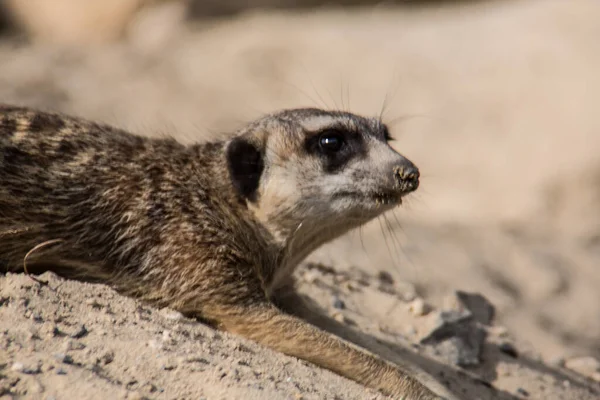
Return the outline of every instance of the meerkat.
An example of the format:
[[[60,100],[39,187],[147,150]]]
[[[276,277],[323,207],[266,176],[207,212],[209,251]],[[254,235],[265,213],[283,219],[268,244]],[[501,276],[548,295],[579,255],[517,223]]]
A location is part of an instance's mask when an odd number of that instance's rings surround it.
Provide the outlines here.
[[[63,114],[4,105],[0,109],[0,262],[6,271],[22,271],[25,257],[29,270],[50,268],[62,271],[67,276],[108,283],[121,292],[162,307],[167,306],[230,333],[238,335],[285,354],[303,359],[398,399],[429,400],[442,398],[402,369],[277,307],[273,295],[302,260],[318,247],[401,204],[403,197],[419,187],[419,168],[389,145],[390,133],[379,118],[369,118],[346,112],[306,108],[278,111],[254,121],[226,139],[186,145],[171,138],[151,138]]]

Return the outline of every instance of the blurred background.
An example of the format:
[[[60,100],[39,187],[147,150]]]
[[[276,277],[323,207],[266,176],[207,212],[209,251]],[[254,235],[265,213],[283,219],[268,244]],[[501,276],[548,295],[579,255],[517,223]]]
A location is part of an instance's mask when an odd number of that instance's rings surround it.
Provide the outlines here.
[[[186,142],[229,133],[261,114],[285,107],[314,106],[379,116],[392,126],[393,146],[421,167],[422,187],[402,209],[323,248],[311,257],[344,268],[357,267],[374,272],[385,270],[398,279],[411,282],[430,303],[439,304],[443,296],[456,289],[482,293],[498,307],[498,321],[548,359],[586,354],[600,355],[600,3],[596,0],[450,1],[188,0],[107,0],[92,2],[73,0],[0,0],[0,101],[61,111],[101,121],[148,135],[171,134]]]

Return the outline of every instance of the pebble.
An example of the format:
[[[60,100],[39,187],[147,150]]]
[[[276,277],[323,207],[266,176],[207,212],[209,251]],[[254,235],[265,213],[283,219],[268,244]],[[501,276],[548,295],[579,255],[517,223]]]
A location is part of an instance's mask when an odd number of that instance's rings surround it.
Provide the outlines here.
[[[102,355],[100,359],[104,365],[110,364],[110,363],[114,361],[115,354],[114,351],[110,350],[108,350]]]
[[[189,356],[184,359],[184,362],[189,363],[193,363],[210,364],[210,362],[204,358],[203,357],[195,356]]]
[[[463,312],[449,311],[447,312],[439,312],[431,321],[433,322],[430,328],[420,340],[420,344],[431,345],[448,362],[460,366],[470,366],[479,364],[484,341],[486,336],[485,330],[474,322],[471,314],[467,311]]]
[[[40,338],[39,330],[35,327],[31,327],[33,328],[28,329],[26,333],[26,339],[29,341],[39,340]]]
[[[529,395],[529,393],[524,389],[520,387],[516,390],[517,394],[518,394],[524,397],[528,397]]]
[[[504,342],[500,344],[499,343],[498,347],[501,352],[513,358],[518,358],[519,354],[518,355],[518,351],[514,346],[514,345],[509,342]]]
[[[394,280],[390,273],[386,271],[380,271],[378,274],[378,278],[381,283],[389,285],[394,285]]]
[[[306,270],[302,277],[305,282],[311,284],[315,282],[318,278],[319,277],[319,273],[317,271],[313,270]]]
[[[343,300],[336,296],[334,296],[332,306],[337,309],[342,310],[346,308],[345,304]]]
[[[347,280],[349,281],[344,282],[342,286],[341,286],[347,293],[356,292],[360,291],[360,287],[355,283],[351,281]]]
[[[169,359],[170,360],[166,360],[161,366],[161,369],[168,371],[169,371],[173,370],[177,368],[177,363],[175,360]]]
[[[344,316],[341,312],[336,312],[332,314],[333,319],[337,321],[337,322],[344,323],[346,322],[346,318]]]
[[[54,357],[56,360],[65,364],[73,364],[74,362],[73,358],[70,355],[62,353],[56,353],[55,352]]]
[[[184,320],[185,316],[181,313],[177,311],[168,308],[164,308],[160,311],[161,313],[165,319],[173,321],[177,321]]]
[[[35,366],[34,367],[30,366],[27,366],[20,362],[16,362],[11,366],[11,370],[14,371],[32,375],[37,374],[41,372],[41,366],[39,363]]]
[[[45,322],[42,326],[40,330],[40,332],[49,337],[56,337],[61,335],[62,333],[56,325],[51,323]]]
[[[413,315],[418,316],[422,316],[427,314],[431,309],[425,302],[422,298],[417,298],[410,302],[409,306],[409,310]]]
[[[103,308],[103,305],[98,302],[95,298],[91,298],[93,299],[87,299],[85,303],[93,308],[99,309]]]
[[[593,357],[589,356],[579,357],[569,359],[565,361],[565,367],[582,375],[588,377],[592,378],[594,374],[600,372],[600,361]]]
[[[87,335],[89,331],[88,331],[86,327],[82,324],[79,329],[72,334],[71,333],[70,337],[75,339],[79,339]]]

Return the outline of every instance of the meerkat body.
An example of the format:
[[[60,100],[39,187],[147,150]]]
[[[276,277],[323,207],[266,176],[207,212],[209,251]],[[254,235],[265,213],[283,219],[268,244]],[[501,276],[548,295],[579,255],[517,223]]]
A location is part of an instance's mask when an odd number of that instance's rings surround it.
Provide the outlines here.
[[[308,109],[287,110],[271,114],[247,126],[230,139],[185,146],[173,140],[142,137],[104,125],[62,115],[0,105],[0,262],[4,270],[22,271],[25,258],[29,270],[50,267],[75,277],[109,283],[119,290],[161,306],[167,306],[291,356],[301,358],[400,399],[440,399],[435,394],[400,369],[276,308],[271,295],[313,249],[399,205],[402,197],[418,187],[418,169],[388,145],[388,130],[380,121],[347,113]]]

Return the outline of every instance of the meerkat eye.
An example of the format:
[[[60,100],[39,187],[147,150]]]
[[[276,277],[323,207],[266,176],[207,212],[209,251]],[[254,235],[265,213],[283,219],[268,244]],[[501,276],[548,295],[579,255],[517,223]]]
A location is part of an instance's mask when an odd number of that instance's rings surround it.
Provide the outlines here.
[[[344,139],[342,134],[338,132],[334,131],[326,131],[320,135],[319,140],[319,145],[322,150],[328,152],[335,152],[339,151],[342,147],[344,143]]]

